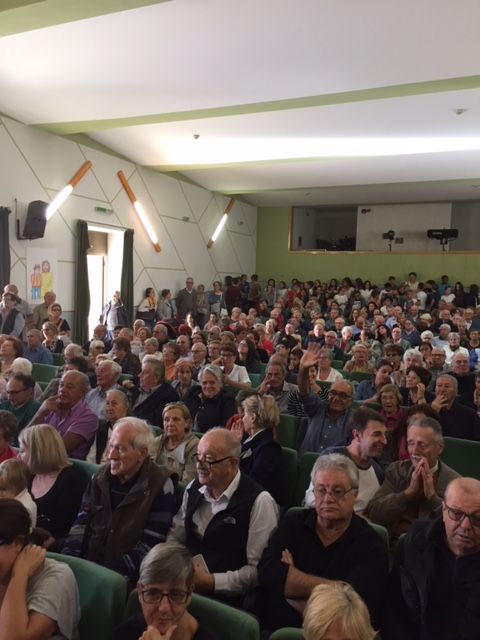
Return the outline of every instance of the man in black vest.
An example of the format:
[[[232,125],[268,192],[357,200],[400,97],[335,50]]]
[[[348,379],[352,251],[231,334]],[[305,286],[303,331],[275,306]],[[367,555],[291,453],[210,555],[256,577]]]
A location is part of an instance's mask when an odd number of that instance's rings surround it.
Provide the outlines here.
[[[257,579],[257,565],[273,531],[277,527],[278,510],[273,498],[250,478],[239,471],[240,445],[230,432],[223,428],[214,428],[206,433],[199,442],[197,453],[197,478],[187,486],[181,508],[175,517],[169,538],[186,545],[194,557],[194,590],[237,604],[247,592],[255,587]]]

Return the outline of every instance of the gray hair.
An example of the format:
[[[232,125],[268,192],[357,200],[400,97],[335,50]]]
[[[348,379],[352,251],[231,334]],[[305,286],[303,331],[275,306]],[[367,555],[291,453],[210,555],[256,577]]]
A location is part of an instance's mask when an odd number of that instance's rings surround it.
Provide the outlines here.
[[[89,345],[89,349],[90,351],[95,348],[100,348],[100,347],[104,349],[105,347],[105,343],[101,340],[99,340],[95,339],[91,341]]]
[[[202,378],[205,373],[208,373],[215,377],[217,381],[221,384],[222,388],[224,385],[224,375],[222,370],[219,366],[212,364],[205,364],[201,369],[198,375],[198,379],[201,383]]]
[[[76,376],[84,392],[87,393],[91,389],[90,380],[86,374],[77,370],[71,370],[64,372],[61,379],[63,380],[68,376],[73,377],[71,376]]]
[[[122,403],[124,407],[124,408],[128,410],[129,406],[129,402],[128,398],[126,394],[123,390],[113,388],[106,391],[106,397],[110,396],[111,395],[115,395],[119,398]]]
[[[445,374],[441,374],[437,377],[436,382],[441,379],[446,379],[450,381],[454,386],[457,393],[458,391],[458,383],[457,379],[453,376],[447,373],[443,373]]]
[[[331,350],[327,348],[323,348],[318,352],[318,356],[319,356],[323,355],[328,357],[331,360],[329,361],[333,361],[333,354]]]
[[[107,364],[110,368],[111,372],[116,374],[117,378],[119,377],[122,372],[122,368],[120,364],[110,359],[105,359],[100,361],[98,365],[98,366]]]
[[[113,427],[112,434],[119,428],[126,426],[130,427],[135,433],[132,443],[132,445],[136,450],[145,449],[149,452],[152,450],[154,437],[152,432],[147,422],[138,418],[132,417],[126,417],[118,420]]]
[[[31,375],[32,369],[32,365],[31,361],[22,357],[18,357],[13,360],[11,367],[11,370],[13,374],[21,373],[25,375]]]
[[[359,472],[357,467],[353,461],[344,455],[337,453],[333,453],[325,455],[320,455],[317,459],[313,467],[311,474],[312,483],[314,483],[317,473],[323,471],[331,470],[343,472],[348,478],[352,487],[357,489],[359,485]]]
[[[75,343],[71,343],[65,347],[64,354],[68,353],[73,352],[72,358],[73,357],[81,357],[84,355],[83,352],[83,348],[79,345]]]
[[[160,360],[154,356],[150,355],[145,355],[142,361],[142,365],[148,364],[151,365],[157,378],[162,382],[164,382],[165,376],[165,366],[163,360]]]
[[[440,423],[435,419],[430,417],[424,416],[417,416],[414,414],[408,421],[407,432],[410,427],[415,427],[427,429],[428,428],[433,430],[436,441],[440,442],[444,442],[442,427]]]
[[[223,444],[225,451],[226,455],[235,458],[239,459],[241,452],[241,445],[238,441],[233,435],[231,431],[220,426],[215,426],[207,431],[205,435],[213,433],[221,435],[223,439]]]
[[[403,355],[403,362],[405,362],[407,357],[414,357],[420,360],[422,366],[424,362],[422,353],[417,349],[415,348],[409,348],[411,349],[406,349],[406,350]]]
[[[164,542],[153,547],[144,558],[140,566],[139,579],[142,586],[146,586],[159,583],[171,586],[176,586],[180,587],[185,585],[188,591],[191,590],[193,582],[193,565],[190,553],[186,547],[175,542]]]
[[[423,342],[427,338],[431,340],[435,337],[434,336],[433,332],[429,330],[426,330],[421,333],[421,339]]]
[[[448,337],[449,340],[453,338],[458,339],[456,340],[460,341],[460,335],[456,332],[450,332],[449,336]]]

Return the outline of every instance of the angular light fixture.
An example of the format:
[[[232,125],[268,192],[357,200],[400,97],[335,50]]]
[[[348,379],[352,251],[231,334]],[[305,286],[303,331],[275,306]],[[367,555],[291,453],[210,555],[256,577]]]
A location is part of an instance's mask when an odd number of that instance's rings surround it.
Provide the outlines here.
[[[212,236],[209,240],[207,244],[207,248],[211,248],[214,243],[217,239],[225,224],[227,220],[228,216],[232,209],[235,203],[235,199],[230,199],[228,204],[224,211],[223,215],[218,224]]]
[[[89,170],[92,166],[92,161],[85,161],[68,183],[57,195],[48,206],[46,213],[46,217],[47,221],[51,218],[58,209],[66,200],[72,192],[74,188]]]
[[[136,198],[125,176],[122,171],[118,171],[117,175],[123,187],[141,222],[154,247],[155,251],[160,252],[161,250],[157,236],[140,202]]]

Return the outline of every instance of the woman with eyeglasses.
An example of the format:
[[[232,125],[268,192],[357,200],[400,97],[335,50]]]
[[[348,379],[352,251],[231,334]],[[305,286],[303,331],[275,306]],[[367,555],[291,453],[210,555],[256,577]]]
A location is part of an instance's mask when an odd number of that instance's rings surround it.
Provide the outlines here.
[[[186,548],[176,543],[168,542],[154,546],[142,561],[137,589],[141,611],[124,622],[113,633],[112,640],[214,640],[214,636],[201,626],[200,622],[189,613],[187,608],[191,600],[194,570],[191,556]]]
[[[0,583],[1,587],[0,610],[0,639],[42,640],[55,639],[73,640],[78,638],[77,627],[80,616],[78,588],[73,574],[68,565],[45,557],[46,552],[42,545],[45,539],[44,532],[31,528],[30,516],[26,508],[16,499],[0,499]]]

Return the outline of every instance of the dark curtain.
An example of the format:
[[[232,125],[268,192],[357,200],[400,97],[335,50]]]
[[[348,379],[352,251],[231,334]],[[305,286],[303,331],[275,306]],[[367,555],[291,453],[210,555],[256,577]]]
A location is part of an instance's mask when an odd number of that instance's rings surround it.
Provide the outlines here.
[[[121,298],[127,313],[129,326],[132,326],[133,321],[132,317],[133,305],[133,249],[134,231],[128,228],[124,233],[123,257],[121,277]]]
[[[9,240],[9,218],[10,210],[6,207],[0,207],[0,292],[3,291],[4,286],[10,283],[10,274],[11,262]]]
[[[75,309],[73,339],[78,344],[83,345],[88,339],[88,318],[90,307],[90,298],[87,259],[87,252],[89,248],[88,227],[86,222],[79,220],[77,223],[77,250],[76,273],[75,304]]]

